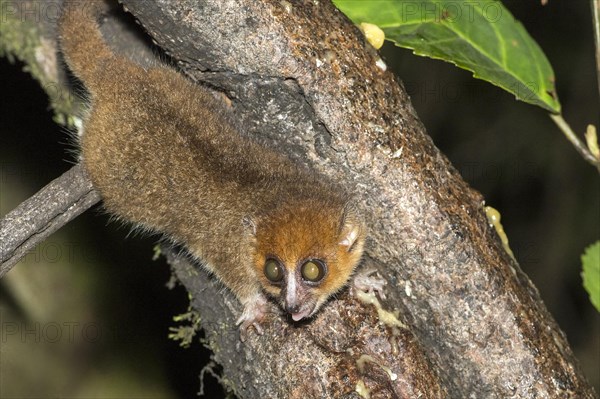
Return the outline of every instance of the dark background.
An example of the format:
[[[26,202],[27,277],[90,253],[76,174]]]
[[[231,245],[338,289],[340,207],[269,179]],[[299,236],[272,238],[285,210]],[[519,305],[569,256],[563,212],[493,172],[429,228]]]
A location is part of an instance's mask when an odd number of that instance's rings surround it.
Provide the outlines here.
[[[182,287],[166,288],[170,272],[164,260],[151,261],[156,237],[139,237],[95,208],[76,219],[25,258],[0,284],[0,316],[4,327],[0,343],[0,397],[50,397],[60,393],[74,397],[131,397],[190,398],[199,390],[198,373],[208,361],[209,352],[201,356],[198,338],[188,350],[167,337],[170,327],[180,325],[172,317],[187,311],[188,296]],[[514,100],[513,96],[485,82],[474,80],[470,73],[443,62],[414,56],[411,52],[388,44],[381,50],[389,66],[403,80],[417,110],[434,141],[471,185],[484,194],[487,204],[499,209],[511,246],[524,271],[532,278],[548,307],[561,326],[597,392],[600,384],[600,317],[589,302],[580,279],[580,256],[586,246],[600,238],[600,180],[595,169],[583,161],[542,109]],[[0,59],[2,90],[0,116],[0,212],[2,216],[71,166],[74,158],[68,134],[53,122],[46,95],[23,69],[23,65]],[[554,68],[564,116],[576,132],[582,133],[588,123],[599,126],[599,102],[589,1],[552,1],[546,6],[523,0],[504,2],[544,50]],[[206,377],[208,397],[223,397],[214,378]]]

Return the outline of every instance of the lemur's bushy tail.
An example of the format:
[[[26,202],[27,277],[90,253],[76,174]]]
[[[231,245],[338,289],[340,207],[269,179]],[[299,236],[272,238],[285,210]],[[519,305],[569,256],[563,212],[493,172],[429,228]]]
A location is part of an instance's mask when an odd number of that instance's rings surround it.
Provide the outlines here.
[[[95,86],[102,84],[104,73],[110,73],[110,71],[104,71],[105,67],[115,56],[102,36],[98,22],[99,17],[109,9],[104,0],[81,0],[73,1],[65,0],[58,26],[59,38],[62,51],[66,61],[74,74],[85,83],[86,87],[93,93]]]

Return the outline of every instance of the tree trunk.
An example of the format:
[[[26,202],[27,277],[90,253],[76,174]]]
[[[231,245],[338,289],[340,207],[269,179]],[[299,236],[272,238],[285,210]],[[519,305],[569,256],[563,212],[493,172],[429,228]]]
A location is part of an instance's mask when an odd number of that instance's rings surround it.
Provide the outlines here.
[[[370,227],[366,261],[387,281],[382,306],[389,314],[347,292],[330,302],[313,321],[293,325],[280,314],[270,314],[262,337],[251,333],[246,343],[240,343],[235,322],[240,310],[238,302],[197,266],[167,253],[175,274],[191,294],[193,308],[200,314],[206,337],[230,387],[240,398],[328,398],[357,397],[364,386],[372,398],[440,398],[529,398],[533,397],[588,398],[597,397],[583,376],[562,331],[545,308],[534,286],[504,249],[493,227],[488,224],[481,195],[470,188],[433,144],[418,119],[403,88],[355,26],[327,0],[179,0],[121,0],[124,5],[187,76],[221,91],[230,101],[233,114],[241,126],[291,158],[353,188]],[[106,37],[126,49],[132,45],[117,34]]]

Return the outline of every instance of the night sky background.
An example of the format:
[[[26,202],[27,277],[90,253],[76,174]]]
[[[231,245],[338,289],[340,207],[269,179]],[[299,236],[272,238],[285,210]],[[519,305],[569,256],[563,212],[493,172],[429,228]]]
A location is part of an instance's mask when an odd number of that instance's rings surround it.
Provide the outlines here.
[[[0,397],[51,397],[59,393],[76,397],[97,397],[192,398],[199,390],[198,374],[209,357],[197,340],[186,350],[167,337],[170,327],[178,325],[171,317],[186,312],[189,298],[183,287],[166,288],[171,274],[164,260],[151,261],[157,237],[129,236],[129,229],[111,221],[97,206],[60,230],[31,254],[0,282],[0,319],[4,326],[0,348]],[[580,256],[584,248],[600,238],[600,180],[595,169],[583,161],[542,109],[516,101],[513,96],[483,81],[474,80],[470,73],[443,62],[419,57],[387,43],[381,51],[387,63],[404,82],[417,111],[436,144],[474,188],[483,193],[487,204],[499,210],[515,256],[538,288],[548,308],[560,324],[597,393],[600,385],[600,319],[582,287]],[[46,95],[19,63],[12,64],[0,57],[1,106],[0,111],[0,216],[5,214],[69,168],[73,161],[72,146],[65,130],[54,123]],[[537,1],[503,1],[544,50],[554,69],[565,118],[580,135],[589,123],[599,126],[600,106],[595,68],[593,36],[589,1],[551,1],[544,7]],[[208,397],[225,397],[214,378],[206,376]],[[65,326],[73,326],[72,334],[67,334]],[[55,340],[57,325],[62,336]]]

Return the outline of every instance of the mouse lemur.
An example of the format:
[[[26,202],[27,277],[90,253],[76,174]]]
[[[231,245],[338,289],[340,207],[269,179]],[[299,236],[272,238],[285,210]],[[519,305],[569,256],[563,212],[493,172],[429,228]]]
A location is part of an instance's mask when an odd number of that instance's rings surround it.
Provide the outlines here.
[[[362,219],[348,201],[349,197],[343,190],[313,173],[297,166],[280,154],[245,137],[224,116],[223,106],[206,91],[166,65],[145,69],[125,57],[115,54],[104,40],[98,25],[99,8],[95,2],[79,2],[79,7],[66,7],[59,23],[61,49],[70,69],[82,81],[89,92],[89,109],[84,119],[84,131],[80,141],[82,161],[94,185],[100,192],[107,210],[118,217],[150,231],[159,232],[185,246],[191,254],[237,296],[245,308],[238,321],[243,332],[253,325],[261,333],[259,324],[266,311],[266,295],[272,296],[295,321],[313,316],[325,301],[346,284],[361,258],[366,232]]]

